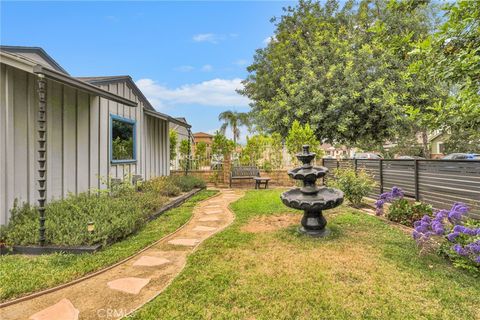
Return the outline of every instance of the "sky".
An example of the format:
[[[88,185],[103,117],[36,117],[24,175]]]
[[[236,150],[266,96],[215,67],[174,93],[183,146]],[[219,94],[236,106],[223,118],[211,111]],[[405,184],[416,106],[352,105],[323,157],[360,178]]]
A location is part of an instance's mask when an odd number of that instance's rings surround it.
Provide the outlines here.
[[[296,3],[275,1],[213,2],[111,2],[8,2],[0,1],[0,44],[5,45],[40,46],[73,76],[130,75],[157,110],[176,117],[185,117],[192,126],[192,132],[202,131],[212,133],[219,128],[218,114],[224,110],[249,111],[248,98],[236,94],[235,89],[241,88],[241,80],[247,76],[246,68],[252,61],[255,50],[264,46],[275,30],[270,18],[282,15],[282,7]]]

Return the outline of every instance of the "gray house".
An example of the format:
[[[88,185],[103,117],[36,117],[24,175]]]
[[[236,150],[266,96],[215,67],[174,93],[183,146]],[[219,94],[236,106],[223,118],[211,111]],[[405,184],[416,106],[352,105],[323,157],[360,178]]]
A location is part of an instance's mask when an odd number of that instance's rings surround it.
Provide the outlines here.
[[[169,123],[189,128],[189,124],[155,110],[129,76],[97,77],[76,78],[71,76],[41,48],[0,46],[0,225],[7,224],[9,217],[9,212],[15,200],[37,204],[42,208],[45,201],[62,198],[71,193],[79,193],[94,188],[106,188],[110,177],[124,179],[125,177],[140,176],[145,179],[169,174]]]

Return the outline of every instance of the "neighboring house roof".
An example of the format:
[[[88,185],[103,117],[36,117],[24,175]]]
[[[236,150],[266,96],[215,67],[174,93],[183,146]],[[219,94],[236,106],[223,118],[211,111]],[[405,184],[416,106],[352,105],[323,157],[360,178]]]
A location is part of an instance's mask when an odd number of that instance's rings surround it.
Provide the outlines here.
[[[46,51],[39,47],[14,46],[10,46],[0,45],[0,50],[11,53],[15,54],[19,54],[35,62],[45,66],[50,67],[57,71],[61,72],[69,76],[69,73],[58,63],[49,55],[48,55]]]
[[[196,137],[213,137],[213,135],[207,133],[201,132],[196,132],[198,133],[194,133],[193,136]]]

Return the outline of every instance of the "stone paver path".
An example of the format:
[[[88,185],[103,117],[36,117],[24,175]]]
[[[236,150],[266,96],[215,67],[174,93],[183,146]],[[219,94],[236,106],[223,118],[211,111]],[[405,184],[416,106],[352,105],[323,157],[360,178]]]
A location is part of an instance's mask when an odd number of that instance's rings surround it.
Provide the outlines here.
[[[185,265],[187,257],[201,242],[227,226],[234,220],[234,214],[228,209],[228,205],[242,196],[243,192],[226,189],[221,191],[219,195],[200,203],[195,207],[192,219],[183,227],[133,258],[105,272],[80,282],[56,291],[0,309],[0,320],[24,319],[39,320],[116,319],[121,318],[144,304],[162,292],[182,270]]]

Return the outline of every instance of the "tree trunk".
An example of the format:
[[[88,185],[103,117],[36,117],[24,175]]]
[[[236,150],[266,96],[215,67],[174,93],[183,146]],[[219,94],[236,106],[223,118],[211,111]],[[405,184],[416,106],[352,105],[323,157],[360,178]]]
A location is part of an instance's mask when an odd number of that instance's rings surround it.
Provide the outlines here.
[[[428,143],[428,134],[426,130],[422,130],[421,135],[422,133],[422,144],[424,157],[427,159],[431,159],[429,158],[431,157],[429,148]]]
[[[237,130],[236,126],[232,126],[233,135],[234,149],[234,153],[236,149],[236,128]]]

